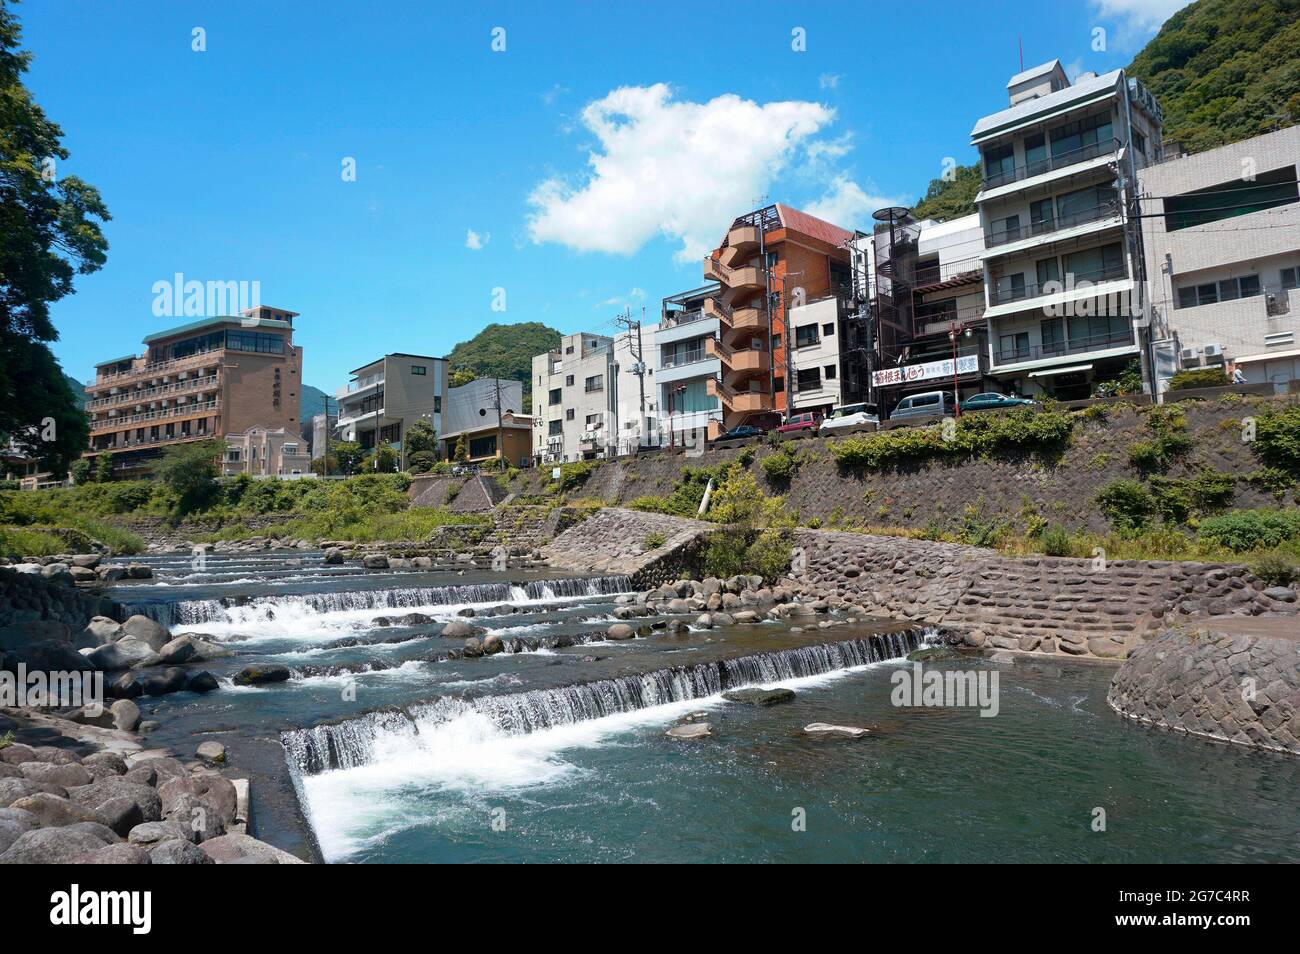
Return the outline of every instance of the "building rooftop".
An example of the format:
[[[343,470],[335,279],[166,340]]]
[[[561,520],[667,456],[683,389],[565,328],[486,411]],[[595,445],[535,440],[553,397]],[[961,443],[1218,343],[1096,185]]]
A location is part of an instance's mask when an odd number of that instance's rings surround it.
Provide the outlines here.
[[[778,203],[776,209],[783,226],[836,246],[841,245],[851,239],[853,233],[849,231],[803,211]]]
[[[245,327],[291,328],[289,323],[277,320],[240,316],[216,316],[162,331],[145,337],[143,341],[146,345],[174,336],[199,330],[233,324]]]
[[[977,121],[971,133],[973,143],[1006,129],[1030,122],[1039,117],[1046,117],[1065,108],[1093,98],[1100,99],[1114,90],[1123,71],[1118,69],[1102,75],[1089,78],[1082,78],[1072,86],[1047,95],[1027,100],[1009,108],[986,116]]]
[[[355,375],[379,364],[388,358],[416,358],[431,361],[447,361],[447,358],[428,355],[409,353],[395,352],[386,354],[363,365],[349,372],[350,375]]]
[[[1007,90],[1036,78],[1048,75],[1061,67],[1059,59],[1054,59],[1043,64],[1032,67],[1012,76],[1006,85]]]

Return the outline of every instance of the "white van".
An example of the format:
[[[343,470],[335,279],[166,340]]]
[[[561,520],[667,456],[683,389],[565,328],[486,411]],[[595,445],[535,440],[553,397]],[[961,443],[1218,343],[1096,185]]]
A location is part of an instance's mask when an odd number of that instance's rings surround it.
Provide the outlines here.
[[[890,415],[890,420],[949,415],[954,414],[954,404],[951,392],[945,391],[933,391],[910,395],[902,399]]]
[[[879,422],[878,406],[870,403],[857,403],[834,407],[829,416],[822,421],[818,432],[820,436],[841,433],[850,433],[861,430],[874,430]]]

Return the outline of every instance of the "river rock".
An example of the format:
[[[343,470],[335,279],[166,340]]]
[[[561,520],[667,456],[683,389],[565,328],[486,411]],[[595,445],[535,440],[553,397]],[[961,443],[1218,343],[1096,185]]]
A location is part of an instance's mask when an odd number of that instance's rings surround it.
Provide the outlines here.
[[[188,692],[205,693],[217,690],[219,686],[218,679],[211,673],[205,670],[188,674],[185,688]]]
[[[213,764],[217,764],[224,763],[226,758],[226,747],[221,743],[214,740],[208,740],[199,744],[196,750],[197,756],[207,762]]]
[[[150,696],[159,696],[183,690],[189,675],[185,670],[179,667],[169,667],[159,672],[151,672],[139,679],[143,694]]]
[[[99,566],[102,560],[102,555],[97,553],[81,554],[72,556],[70,563],[74,567],[94,569]]]
[[[869,734],[866,728],[838,725],[818,722],[809,724],[804,727],[804,732],[810,735],[833,735],[851,738],[860,738]]]
[[[484,655],[483,642],[479,637],[470,637],[464,640],[462,651],[463,655],[467,658],[478,658]]]
[[[172,817],[182,810],[191,799],[201,803],[227,827],[235,822],[238,804],[238,794],[234,783],[220,775],[212,773],[191,775],[169,779],[159,786],[158,791],[161,799],[164,817]]]
[[[704,613],[697,618],[695,624],[698,628],[708,629],[712,628],[713,624],[711,615],[707,613]]]
[[[665,733],[668,737],[676,739],[692,739],[706,737],[712,735],[711,726],[706,722],[696,722],[675,726],[669,729]]]
[[[109,672],[126,670],[153,657],[154,652],[147,643],[135,637],[124,637],[116,641],[82,651],[85,658],[94,668]]]
[[[735,625],[735,621],[731,614],[724,612],[711,613],[711,622],[714,627],[727,626]]]
[[[749,610],[742,610],[733,614],[733,619],[736,624],[751,624],[759,622],[759,615],[755,611]]]
[[[98,580],[98,576],[94,569],[82,567],[74,566],[69,568],[68,573],[75,583],[93,583]]]
[[[503,648],[503,643],[501,637],[496,634],[487,634],[482,639],[482,646],[484,655],[492,655],[501,652]]]
[[[185,636],[181,636],[171,640],[163,645],[158,651],[162,664],[175,665],[189,661],[195,656],[197,651],[192,641]]]
[[[134,562],[127,565],[126,569],[128,577],[132,579],[149,579],[153,577],[153,571],[149,566]]]
[[[87,786],[70,789],[68,793],[70,799],[80,805],[98,811],[116,798],[134,803],[142,822],[155,821],[161,819],[161,799],[156,790],[146,785],[138,784],[130,780],[128,776],[103,778]]]
[[[161,843],[173,839],[197,840],[199,833],[180,821],[175,819],[161,821],[147,822],[136,826],[129,831],[128,842],[148,850]]]
[[[40,828],[24,833],[0,857],[0,864],[70,864],[83,856],[102,847],[107,843],[100,837],[88,831],[71,827]]]
[[[96,647],[112,643],[122,636],[121,624],[106,616],[95,616],[89,622],[74,642],[74,647],[79,649]]]
[[[337,547],[332,547],[325,550],[322,561],[325,565],[340,565],[344,563],[345,559],[342,549]]]
[[[770,706],[791,701],[795,698],[795,694],[792,690],[783,688],[764,689],[755,687],[729,690],[722,694],[723,698],[729,701],[763,707]]]
[[[237,685],[261,685],[287,681],[292,675],[287,667],[276,665],[251,665],[244,668],[234,676],[232,681]]]
[[[213,859],[200,848],[186,838],[171,838],[157,843],[150,849],[149,856],[153,864],[214,864]]]
[[[611,640],[626,640],[634,638],[635,634],[631,626],[625,623],[616,623],[609,626],[606,632],[607,638]]]
[[[38,818],[25,810],[11,808],[0,808],[0,856],[24,833],[37,829],[40,824]]]
[[[460,619],[452,620],[445,624],[442,630],[441,635],[448,638],[464,638],[472,636],[480,632],[476,627]]]
[[[19,769],[22,776],[37,782],[42,782],[61,786],[66,788],[89,784],[94,780],[89,772],[83,765],[76,763],[59,764],[31,761],[20,764]]]
[[[124,775],[128,770],[124,759],[116,753],[107,751],[100,751],[87,756],[82,759],[82,766],[92,771],[102,768],[114,775]]]
[[[128,572],[127,567],[117,564],[106,564],[101,566],[97,569],[97,573],[100,579],[105,582],[116,582],[126,577]]]
[[[229,833],[228,834],[204,841],[200,846],[202,851],[218,863],[229,863],[254,861],[264,863],[293,864],[302,864],[301,860],[291,854],[245,834]]]
[[[378,553],[372,553],[364,556],[362,563],[364,569],[371,570],[379,570],[389,568],[389,560],[386,554]]]
[[[171,637],[163,626],[147,616],[137,614],[129,618],[122,624],[121,631],[122,637],[131,636],[143,641],[155,652],[159,652]]]
[[[36,818],[42,828],[59,827],[87,821],[103,824],[104,818],[97,812],[75,803],[67,798],[44,792],[40,792],[17,800],[8,807],[27,812]]]
[[[117,843],[103,846],[76,859],[77,864],[151,864],[152,860],[149,854],[140,847],[124,843]]]

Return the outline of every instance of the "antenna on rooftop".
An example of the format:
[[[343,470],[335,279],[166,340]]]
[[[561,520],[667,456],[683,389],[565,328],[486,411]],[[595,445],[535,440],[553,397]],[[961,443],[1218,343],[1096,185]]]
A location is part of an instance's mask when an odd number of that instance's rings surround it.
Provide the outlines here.
[[[1020,71],[1024,72],[1023,46],[1023,40],[1022,36],[1018,36],[1019,57],[1020,65]]]

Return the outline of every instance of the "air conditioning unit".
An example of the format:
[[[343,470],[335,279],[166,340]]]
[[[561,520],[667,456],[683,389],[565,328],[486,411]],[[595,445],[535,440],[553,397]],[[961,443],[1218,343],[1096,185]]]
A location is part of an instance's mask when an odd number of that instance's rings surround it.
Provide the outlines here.
[[[1199,349],[1193,348],[1183,348],[1180,353],[1180,360],[1184,365],[1191,364],[1199,364],[1199,359],[1200,353]]]
[[[1222,363],[1224,358],[1221,346],[1215,342],[1204,345],[1202,352],[1207,362],[1213,364]]]

